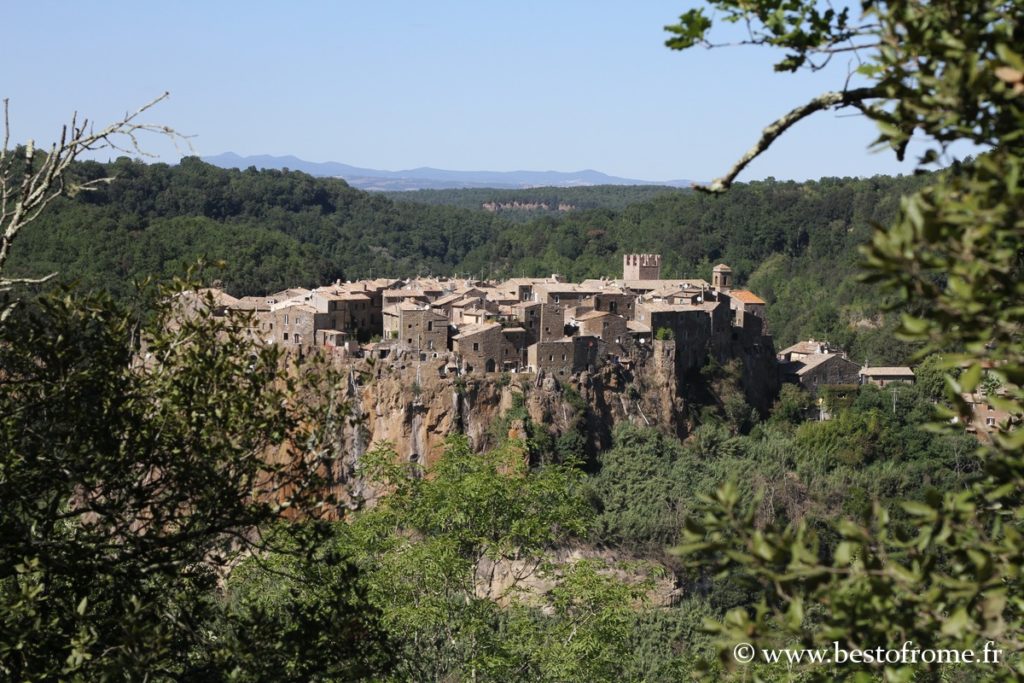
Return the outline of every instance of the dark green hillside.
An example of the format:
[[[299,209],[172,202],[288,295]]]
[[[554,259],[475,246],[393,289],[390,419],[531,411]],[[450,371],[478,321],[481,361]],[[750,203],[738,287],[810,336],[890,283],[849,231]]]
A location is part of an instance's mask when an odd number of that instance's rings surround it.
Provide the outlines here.
[[[523,221],[541,214],[559,215],[559,205],[565,205],[566,210],[582,210],[598,208],[619,209],[663,195],[692,192],[692,190],[664,186],[644,185],[601,185],[581,187],[541,187],[515,190],[478,188],[390,192],[384,194],[395,201],[429,205],[445,205],[481,211],[486,204],[497,204],[496,210],[509,219]],[[529,206],[529,208],[514,208],[515,203]]]
[[[121,159],[109,165],[87,162],[76,169],[83,177],[116,176],[116,180],[101,189],[60,201],[20,238],[9,268],[16,275],[58,271],[64,280],[78,280],[84,285],[122,292],[130,281],[142,276],[179,274],[184,265],[202,257],[228,263],[221,280],[231,293],[261,293],[293,285],[311,285],[339,278],[448,272],[461,268],[468,252],[485,244],[496,231],[494,217],[453,208],[398,205],[383,197],[355,190],[341,180],[319,179],[297,172],[223,170],[190,157],[175,167]]]
[[[355,190],[340,180],[315,178],[299,172],[220,169],[190,157],[175,167],[121,159],[107,165],[87,161],[76,169],[82,177],[116,176],[108,186],[60,202],[21,237],[10,264],[12,274],[29,276],[58,271],[63,279],[121,294],[134,278],[176,275],[199,257],[227,262],[220,279],[233,294],[263,293],[294,285],[312,285],[343,278],[457,273],[485,277],[562,274],[572,279],[620,275],[623,252],[663,253],[665,277],[708,277],[713,264],[724,261],[734,268],[739,283],[749,285],[769,302],[769,321],[780,345],[808,336],[832,339],[873,362],[897,362],[907,351],[893,344],[877,292],[855,282],[857,247],[867,240],[871,223],[889,223],[902,195],[920,186],[923,178],[824,179],[806,183],[766,181],[740,185],[722,198],[667,188],[583,188],[538,190],[533,201],[621,203],[635,196],[646,200],[616,209],[606,206],[511,220],[503,213],[405,201]],[[434,192],[462,206],[480,198],[482,190]],[[487,195],[493,200],[527,195],[500,191]]]

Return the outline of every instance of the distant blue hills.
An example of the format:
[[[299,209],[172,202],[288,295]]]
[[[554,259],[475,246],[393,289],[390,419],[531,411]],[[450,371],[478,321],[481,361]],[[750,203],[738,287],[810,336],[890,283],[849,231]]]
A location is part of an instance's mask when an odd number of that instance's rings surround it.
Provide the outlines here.
[[[242,156],[228,152],[214,156],[202,157],[202,161],[224,168],[290,169],[322,177],[341,177],[355,188],[377,191],[402,191],[424,189],[486,188],[513,189],[536,187],[570,187],[604,185],[659,185],[677,187],[691,187],[695,182],[690,180],[653,181],[615,177],[593,170],[584,170],[573,172],[543,171],[455,171],[426,167],[396,171],[389,171],[357,167],[337,162],[310,162],[294,156],[276,156],[266,155]]]

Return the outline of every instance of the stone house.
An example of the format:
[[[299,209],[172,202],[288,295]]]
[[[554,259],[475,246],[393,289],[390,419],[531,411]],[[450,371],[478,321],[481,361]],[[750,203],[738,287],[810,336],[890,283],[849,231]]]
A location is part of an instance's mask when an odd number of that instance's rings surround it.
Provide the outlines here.
[[[366,293],[338,291],[324,288],[315,290],[311,293],[308,303],[321,313],[328,313],[331,318],[330,328],[346,332],[354,338],[368,339],[377,332],[379,323],[377,323],[370,297]]]
[[[895,382],[900,383],[915,384],[915,375],[912,369],[908,367],[864,367],[859,372],[860,379],[862,384],[873,384],[880,387],[884,387]]]
[[[821,354],[837,353],[837,349],[831,346],[828,342],[822,341],[810,340],[802,341],[792,345],[777,353],[778,360],[782,362],[791,362],[802,361],[811,356]]]
[[[395,340],[397,348],[428,352],[442,353],[448,350],[448,333],[449,321],[443,314],[430,308],[422,307],[409,303],[399,303],[384,309],[383,314],[384,319],[383,328],[385,339]]]
[[[837,353],[819,353],[805,356],[801,360],[791,361],[782,365],[780,369],[783,381],[797,384],[815,395],[820,387],[843,385],[856,385],[859,381],[860,366]]]
[[[586,336],[578,336],[556,340],[541,341],[527,347],[527,363],[535,372],[545,372],[553,375],[566,376],[589,369],[597,365],[600,355],[599,338]]]
[[[605,312],[595,310],[582,314],[576,318],[580,335],[597,337],[609,344],[621,346],[626,343],[627,329],[627,321],[624,317]]]
[[[548,341],[560,339],[565,336],[565,307],[560,304],[555,304],[535,302],[523,302],[514,307],[514,316],[526,331],[528,344],[533,344],[539,341]]]
[[[488,372],[516,370],[522,365],[525,334],[524,328],[504,328],[498,322],[485,322],[460,328],[459,333],[452,338],[453,351],[459,355],[464,363],[467,371]]]
[[[734,323],[737,327],[749,328],[759,334],[764,334],[766,329],[765,320],[766,302],[752,292],[745,290],[731,290],[728,294],[733,315]],[[747,320],[752,317],[756,320]]]
[[[632,320],[635,316],[636,294],[631,292],[610,290],[601,292],[584,298],[579,302],[581,307],[587,307],[595,311],[605,312],[621,316],[626,320]]]
[[[980,392],[966,393],[960,394],[970,408],[971,414],[970,420],[964,429],[969,433],[974,435],[981,443],[992,443],[993,435],[999,430],[999,426],[1004,423],[1012,423],[1013,417],[1008,411],[992,406],[987,396]]]
[[[316,346],[316,330],[333,329],[331,314],[318,312],[315,308],[307,303],[294,303],[271,310],[271,324],[270,333],[274,342],[288,348],[306,351]]]

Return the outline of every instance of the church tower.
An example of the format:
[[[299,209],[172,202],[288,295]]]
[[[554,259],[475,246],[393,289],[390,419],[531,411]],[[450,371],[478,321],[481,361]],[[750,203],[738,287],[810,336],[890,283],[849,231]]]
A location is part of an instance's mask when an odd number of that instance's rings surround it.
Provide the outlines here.
[[[623,280],[661,280],[661,258],[660,254],[625,254],[623,258]]]

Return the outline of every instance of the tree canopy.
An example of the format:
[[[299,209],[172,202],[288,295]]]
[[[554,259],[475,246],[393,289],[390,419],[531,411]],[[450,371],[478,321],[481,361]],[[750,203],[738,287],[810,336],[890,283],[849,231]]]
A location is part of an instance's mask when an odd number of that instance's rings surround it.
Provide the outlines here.
[[[878,505],[868,519],[843,521],[833,528],[840,541],[833,552],[823,552],[819,534],[805,524],[770,525],[754,530],[754,510],[743,502],[736,487],[725,487],[707,501],[703,516],[690,519],[682,551],[699,566],[747,575],[762,597],[754,608],[732,610],[719,625],[723,662],[741,676],[729,651],[738,642],[815,647],[837,641],[844,647],[894,647],[910,639],[919,648],[978,649],[989,639],[1005,651],[1002,666],[972,668],[971,674],[994,680],[1021,676],[1021,496],[1024,491],[1024,430],[1019,427],[1024,369],[1021,317],[1024,288],[1024,200],[1020,180],[1024,117],[1023,7],[1020,2],[863,2],[860,17],[811,2],[711,0],[709,9],[689,10],[671,30],[670,47],[680,49],[710,43],[715,20],[749,22],[751,42],[782,48],[786,53],[776,69],[814,68],[841,51],[857,52],[867,85],[826,95],[796,109],[766,129],[752,151],[754,156],[799,119],[829,106],[853,106],[879,124],[879,142],[902,156],[912,134],[931,143],[918,162],[931,165],[955,141],[982,145],[984,152],[933,175],[926,186],[903,199],[895,222],[877,229],[863,252],[868,280],[885,286],[903,309],[900,337],[925,343],[925,350],[955,349],[943,362],[963,372],[946,379],[949,400],[965,420],[967,409],[960,393],[975,391],[985,368],[1006,384],[1004,394],[993,401],[1017,417],[1017,425],[1005,425],[992,446],[978,449],[982,473],[968,486],[934,491],[923,501],[907,501],[897,509],[910,518],[910,528],[900,528],[890,507]],[[832,680],[877,670],[892,680],[905,680],[937,664],[901,664],[806,668],[807,679]],[[745,165],[746,156],[711,189],[724,191]],[[756,669],[769,676],[772,668],[763,665]]]

